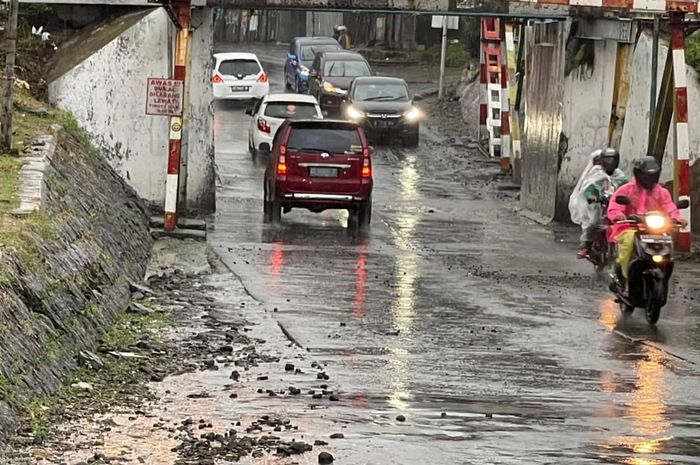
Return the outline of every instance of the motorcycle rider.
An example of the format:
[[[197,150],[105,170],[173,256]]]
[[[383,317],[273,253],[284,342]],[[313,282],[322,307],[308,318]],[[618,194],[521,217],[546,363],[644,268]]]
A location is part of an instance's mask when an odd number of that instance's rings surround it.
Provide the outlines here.
[[[632,181],[619,188],[613,195],[610,201],[607,215],[609,220],[614,223],[609,232],[608,241],[618,243],[617,270],[618,278],[621,277],[626,289],[623,294],[627,294],[628,265],[634,251],[634,241],[636,229],[632,225],[620,222],[625,220],[631,215],[642,215],[650,211],[658,211],[667,215],[680,224],[682,228],[687,227],[687,221],[683,219],[668,190],[659,184],[661,169],[655,157],[647,156],[635,161],[633,171],[634,177]],[[621,205],[616,200],[616,196],[626,196],[630,201],[629,205]]]
[[[351,48],[351,40],[346,25],[339,25],[334,27],[334,38],[338,41],[342,48],[347,50]]]
[[[599,201],[602,197],[611,195],[621,186],[628,182],[628,178],[623,171],[619,169],[620,155],[617,149],[609,147],[601,150],[597,150],[591,154],[591,159],[572,194],[569,204],[570,213],[573,221],[581,225],[582,231],[579,250],[576,256],[580,259],[586,258],[589,254],[592,243],[604,215],[603,209]]]

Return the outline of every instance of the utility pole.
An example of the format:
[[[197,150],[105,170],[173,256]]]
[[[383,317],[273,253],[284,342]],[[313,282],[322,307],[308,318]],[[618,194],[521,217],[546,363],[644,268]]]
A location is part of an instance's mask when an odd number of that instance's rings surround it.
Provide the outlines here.
[[[6,30],[6,44],[7,42],[5,77],[5,86],[3,100],[3,112],[1,124],[2,137],[0,142],[3,148],[7,150],[12,150],[12,139],[13,97],[15,74],[16,41],[17,35],[19,0],[10,0],[9,4],[10,8],[8,16],[8,22]]]
[[[441,100],[444,94],[444,80],[446,59],[447,45],[448,18],[447,15],[442,15],[442,38],[441,59],[440,68],[439,87],[438,98]]]

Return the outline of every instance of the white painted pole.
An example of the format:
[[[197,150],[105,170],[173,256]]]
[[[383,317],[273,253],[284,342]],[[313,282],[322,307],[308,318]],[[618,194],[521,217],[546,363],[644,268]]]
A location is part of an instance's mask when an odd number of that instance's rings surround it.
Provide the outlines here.
[[[442,40],[441,59],[440,68],[439,87],[438,98],[441,100],[444,94],[444,83],[445,67],[447,48],[447,39],[448,23],[448,19],[447,15],[442,15]]]

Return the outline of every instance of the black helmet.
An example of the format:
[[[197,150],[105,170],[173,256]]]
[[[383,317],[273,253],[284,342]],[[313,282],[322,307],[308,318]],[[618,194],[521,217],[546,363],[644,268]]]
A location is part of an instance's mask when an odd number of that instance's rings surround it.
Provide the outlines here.
[[[645,189],[650,190],[654,188],[654,187],[659,181],[661,169],[655,158],[650,156],[647,156],[635,161],[633,169],[634,176],[638,184]]]
[[[620,155],[618,150],[614,148],[606,148],[600,153],[599,157],[599,161],[601,166],[605,171],[608,175],[612,175],[615,170],[619,167],[620,159]]]

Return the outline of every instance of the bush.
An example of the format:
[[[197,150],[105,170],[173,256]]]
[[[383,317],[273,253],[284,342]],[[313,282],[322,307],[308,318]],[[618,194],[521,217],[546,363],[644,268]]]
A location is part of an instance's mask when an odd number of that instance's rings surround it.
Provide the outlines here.
[[[687,39],[686,44],[686,49],[685,51],[687,64],[691,66],[700,74],[700,32],[696,32]]]
[[[450,43],[447,48],[446,59],[446,66],[453,67],[459,67],[463,66],[468,62],[470,57],[461,43]],[[441,45],[435,45],[426,50],[423,57],[425,61],[431,64],[439,64],[441,56]]]

